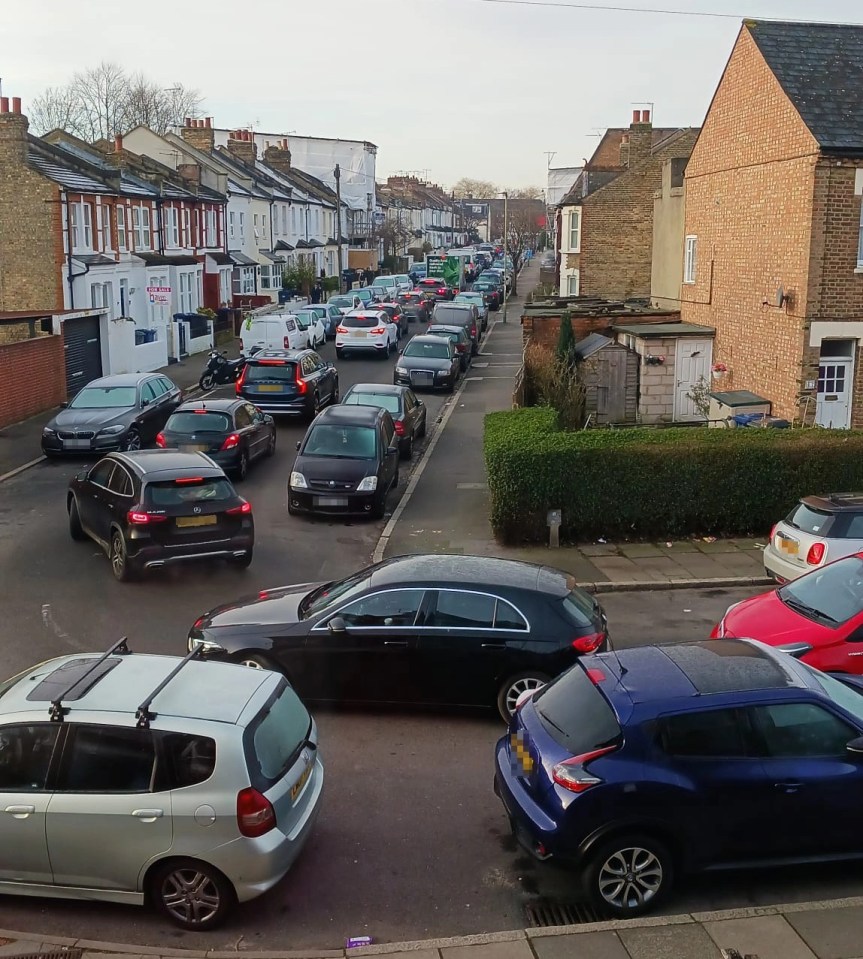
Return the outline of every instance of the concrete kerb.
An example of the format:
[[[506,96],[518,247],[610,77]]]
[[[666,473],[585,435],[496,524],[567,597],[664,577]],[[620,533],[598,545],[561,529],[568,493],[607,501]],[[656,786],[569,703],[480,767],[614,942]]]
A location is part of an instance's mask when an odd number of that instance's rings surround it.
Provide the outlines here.
[[[597,593],[636,591],[665,591],[679,589],[708,588],[727,588],[753,586],[775,586],[774,579],[767,577],[730,577],[711,578],[678,578],[665,581],[644,580],[622,581],[601,581],[593,583],[579,583],[581,587],[590,592]]]

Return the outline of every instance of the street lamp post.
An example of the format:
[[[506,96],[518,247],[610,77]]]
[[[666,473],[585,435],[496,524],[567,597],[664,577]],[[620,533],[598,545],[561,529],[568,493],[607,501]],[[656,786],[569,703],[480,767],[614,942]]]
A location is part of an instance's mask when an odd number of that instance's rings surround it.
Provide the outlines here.
[[[507,324],[507,298],[506,267],[508,252],[508,241],[509,237],[508,224],[508,192],[503,192],[504,202],[504,228],[503,237],[504,259],[503,294],[502,323]]]

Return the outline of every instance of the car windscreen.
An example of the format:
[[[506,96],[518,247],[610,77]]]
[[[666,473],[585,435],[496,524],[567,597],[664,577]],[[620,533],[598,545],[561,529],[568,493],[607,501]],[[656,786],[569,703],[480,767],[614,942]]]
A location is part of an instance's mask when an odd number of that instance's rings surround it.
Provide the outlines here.
[[[577,664],[534,695],[533,702],[538,716],[546,732],[559,744],[575,755],[580,755],[619,741],[621,729],[613,709],[581,666]]]
[[[806,671],[833,701],[856,718],[859,722],[863,723],[863,691],[810,666],[805,663],[798,661],[796,665]]]
[[[354,299],[347,297],[338,296],[330,299],[328,303],[338,308],[354,308]]]
[[[253,362],[246,365],[243,380],[244,385],[262,382],[291,382],[296,380],[296,363],[279,360],[278,362],[258,363]]]
[[[475,305],[480,303],[482,299],[481,294],[466,294],[462,293],[457,295],[455,299],[456,303],[462,302]]]
[[[306,708],[292,688],[282,679],[275,695],[249,725],[244,739],[247,764],[252,784],[261,791],[269,789],[290,769],[306,742],[311,731],[311,718]]]
[[[834,518],[834,514],[814,509],[803,503],[799,503],[784,521],[800,531],[815,535],[826,536]]]
[[[314,314],[306,313],[296,313],[294,316],[297,323],[301,329],[307,329],[315,320]]]
[[[403,355],[410,357],[415,357],[441,359],[448,359],[450,355],[447,346],[443,343],[434,343],[426,341],[418,341],[414,340],[409,343],[405,349]]]
[[[341,402],[346,405],[363,405],[372,406],[385,409],[391,413],[398,415],[400,412],[400,400],[398,395],[394,394],[368,393],[351,391]]]
[[[376,455],[376,430],[371,426],[319,424],[311,428],[302,451],[303,455],[356,459],[373,459]]]
[[[378,277],[372,282],[372,287],[387,289],[397,284],[396,283],[393,277],[388,277],[384,279]]]
[[[385,318],[370,316],[347,316],[342,319],[341,326],[348,328],[356,328],[367,329],[381,326],[387,322]]]
[[[164,430],[170,432],[187,434],[204,432],[221,433],[232,430],[231,417],[226,413],[201,410],[197,411],[183,411],[174,413],[169,419]]]
[[[202,504],[227,501],[237,496],[228,478],[222,477],[204,478],[198,477],[182,477],[175,480],[156,481],[147,483],[144,492],[144,500],[146,504],[155,507],[176,507],[191,504]]]
[[[787,606],[803,615],[816,620],[825,620],[831,624],[842,624],[863,610],[863,559],[856,556],[849,556],[790,582],[777,591],[777,595]]]
[[[369,584],[369,577],[368,570],[364,569],[343,580],[326,583],[306,595],[299,605],[298,611],[301,618],[309,618],[338,603],[346,601],[358,593],[362,592]]]
[[[135,386],[118,386],[116,387],[86,387],[79,392],[69,405],[69,409],[88,409],[123,408],[135,406],[137,401],[137,392]]]

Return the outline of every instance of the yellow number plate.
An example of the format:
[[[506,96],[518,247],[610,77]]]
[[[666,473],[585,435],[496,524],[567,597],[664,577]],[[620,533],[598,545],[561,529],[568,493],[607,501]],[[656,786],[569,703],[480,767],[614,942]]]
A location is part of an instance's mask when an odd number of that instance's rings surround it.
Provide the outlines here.
[[[259,386],[259,390],[262,392],[279,392],[283,391],[283,386],[274,384],[264,384]]]
[[[799,545],[797,541],[779,535],[779,545],[781,550],[791,556],[796,556],[799,551]]]
[[[306,768],[299,779],[290,790],[291,801],[293,802],[301,792],[311,774],[314,764],[313,760]]]
[[[194,527],[212,525],[217,524],[217,517],[214,515],[204,515],[202,516],[178,517],[176,521],[178,527]]]

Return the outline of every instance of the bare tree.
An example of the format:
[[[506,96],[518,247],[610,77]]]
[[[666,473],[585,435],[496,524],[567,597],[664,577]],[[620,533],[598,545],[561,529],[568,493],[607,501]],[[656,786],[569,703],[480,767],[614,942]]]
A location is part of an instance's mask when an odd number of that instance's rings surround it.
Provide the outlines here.
[[[129,79],[119,65],[103,61],[96,67],[75,74],[70,85],[80,104],[81,116],[80,120],[81,132],[77,134],[90,143],[100,138],[109,139],[126,127],[129,90]]]
[[[39,96],[34,99],[29,108],[29,119],[32,127],[42,133],[55,129],[73,130],[77,128],[81,117],[80,103],[69,85],[68,87],[49,87]]]
[[[414,235],[411,229],[394,218],[389,218],[382,223],[376,226],[374,232],[374,238],[383,244],[385,256],[390,255],[394,257],[403,255],[409,241]]]
[[[491,182],[467,177],[463,177],[453,186],[452,191],[456,198],[467,198],[488,199],[496,196],[500,192],[498,187]]]
[[[538,235],[538,230],[535,211],[525,208],[509,212],[509,220],[505,244],[506,251],[512,259],[513,265],[513,275],[511,296],[517,295],[517,288],[518,272],[523,262],[526,251],[535,247]]]
[[[143,124],[160,134],[166,132],[173,126],[181,125],[184,117],[194,115],[200,110],[201,100],[199,92],[177,83],[166,90],[139,73],[130,77],[126,109],[128,122],[127,127]]]
[[[544,196],[544,191],[541,187],[535,186],[525,186],[527,187],[515,188],[508,190],[508,195],[510,199],[542,199]]]

